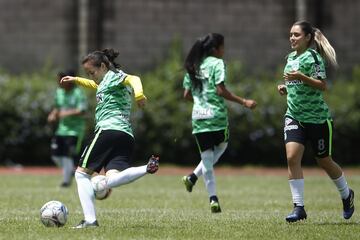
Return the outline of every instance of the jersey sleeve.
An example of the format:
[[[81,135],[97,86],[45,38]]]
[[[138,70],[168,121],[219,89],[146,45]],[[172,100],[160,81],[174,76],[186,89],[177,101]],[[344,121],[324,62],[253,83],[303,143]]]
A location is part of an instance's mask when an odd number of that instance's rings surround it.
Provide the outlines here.
[[[95,82],[95,81],[84,78],[78,77],[77,78],[76,76],[75,81],[77,84],[87,88],[97,89],[97,85],[98,86]]]
[[[214,67],[214,77],[215,85],[219,85],[221,83],[225,83],[226,76],[225,73],[225,65],[223,60],[219,60],[215,66]]]
[[[133,88],[135,100],[137,100],[146,99],[145,94],[144,96],[142,84],[140,78],[137,76],[132,75],[128,75],[124,78],[126,79],[122,82],[126,85],[131,86],[132,90]]]
[[[326,74],[325,65],[323,60],[321,56],[317,53],[315,53],[315,50],[311,55],[310,52],[312,50],[310,50],[307,57],[303,62],[303,67],[304,71],[303,73],[308,76],[315,79],[325,80],[326,78]]]
[[[312,67],[312,72],[311,77],[316,79],[325,80],[326,78],[326,74],[325,65],[323,61],[318,62],[320,63],[315,63],[315,61]]]
[[[191,82],[190,77],[188,73],[186,73],[183,80],[183,88],[186,89],[190,90],[191,88]]]

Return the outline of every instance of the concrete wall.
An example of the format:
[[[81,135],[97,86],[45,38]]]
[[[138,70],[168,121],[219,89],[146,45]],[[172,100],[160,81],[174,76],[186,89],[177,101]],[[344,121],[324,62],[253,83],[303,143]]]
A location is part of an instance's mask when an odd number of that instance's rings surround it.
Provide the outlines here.
[[[189,50],[195,39],[209,32],[218,32],[225,35],[226,47],[226,60],[239,59],[252,71],[263,69],[272,71],[284,62],[284,57],[289,50],[288,37],[289,28],[295,20],[295,0],[130,0],[89,0],[88,36],[87,45],[90,51],[107,47],[111,47],[121,52],[119,61],[127,71],[144,71],[159,63],[166,53],[172,41],[177,38],[183,42],[185,53]],[[67,68],[78,64],[79,55],[78,26],[78,0],[0,0],[0,68],[17,73],[37,70],[50,60],[57,68]],[[305,0],[308,8],[307,15],[308,19],[319,25],[337,50],[342,71],[349,72],[353,65],[360,62],[360,47],[355,41],[360,38],[359,25],[359,17],[360,1],[354,0]]]

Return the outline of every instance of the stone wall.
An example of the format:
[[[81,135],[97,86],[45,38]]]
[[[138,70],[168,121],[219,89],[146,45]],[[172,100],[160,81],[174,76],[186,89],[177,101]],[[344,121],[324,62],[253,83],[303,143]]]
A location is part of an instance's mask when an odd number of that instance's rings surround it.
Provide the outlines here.
[[[241,60],[252,73],[258,70],[272,70],[284,63],[284,57],[289,50],[288,35],[289,28],[295,20],[295,0],[133,0],[89,0],[88,51],[112,46],[121,53],[119,62],[129,71],[143,71],[156,65],[165,56],[172,41],[177,38],[182,41],[185,54],[197,38],[209,32],[218,32],[225,35],[226,47],[226,60]],[[61,69],[77,66],[79,61],[78,18],[78,0],[61,0],[57,1],[43,0],[0,0],[0,68],[16,73],[35,71],[49,62]],[[356,41],[360,37],[358,12],[360,8],[360,1],[354,0],[307,0],[308,19],[320,26],[337,51],[342,71],[349,72],[354,65],[360,62],[360,48]]]

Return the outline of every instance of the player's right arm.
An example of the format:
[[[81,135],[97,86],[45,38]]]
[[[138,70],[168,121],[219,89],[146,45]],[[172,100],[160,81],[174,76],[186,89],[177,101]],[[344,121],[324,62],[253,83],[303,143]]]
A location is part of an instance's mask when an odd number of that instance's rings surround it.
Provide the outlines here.
[[[183,95],[184,98],[190,101],[193,101],[193,99],[192,95],[191,90],[187,89],[185,89]]]
[[[88,79],[79,77],[67,76],[66,76],[61,79],[60,83],[67,82],[75,82],[75,83],[84,87],[93,89],[97,89],[98,86],[95,81]]]
[[[242,98],[232,93],[226,88],[224,83],[223,82],[217,85],[216,86],[217,94],[227,100],[238,103],[248,108],[253,109],[255,108],[257,104],[255,100]]]

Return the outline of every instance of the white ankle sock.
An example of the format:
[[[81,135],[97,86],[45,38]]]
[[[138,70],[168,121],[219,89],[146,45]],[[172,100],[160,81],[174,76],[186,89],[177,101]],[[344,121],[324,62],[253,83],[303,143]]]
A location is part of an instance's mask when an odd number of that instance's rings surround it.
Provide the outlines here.
[[[84,216],[84,220],[88,222],[94,222],[96,219],[95,207],[94,198],[94,191],[90,180],[91,176],[87,174],[82,172],[76,171],[75,176],[76,181],[78,190],[78,193],[81,205],[83,210]]]
[[[332,179],[338,190],[342,199],[346,199],[349,195],[350,192],[344,174],[342,174],[342,176],[337,179]]]
[[[136,167],[132,167],[120,172],[111,174],[107,178],[107,186],[110,188],[117,187],[126,184],[130,183],[145,175],[147,173],[146,171],[147,165],[143,165],[145,166]]]
[[[288,181],[290,182],[289,183],[292,196],[293,202],[295,204],[298,206],[304,206],[304,179],[292,179]]]

